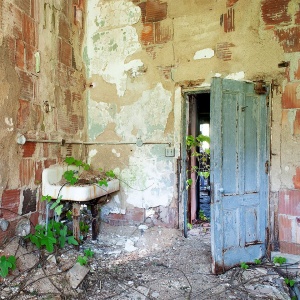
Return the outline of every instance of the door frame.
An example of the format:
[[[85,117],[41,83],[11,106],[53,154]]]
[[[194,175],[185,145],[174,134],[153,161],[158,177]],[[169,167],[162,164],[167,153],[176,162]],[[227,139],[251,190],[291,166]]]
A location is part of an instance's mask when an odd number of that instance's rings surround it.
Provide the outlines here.
[[[203,87],[203,88],[194,86],[196,87],[181,87],[182,100],[181,111],[182,117],[181,130],[181,160],[182,160],[180,173],[181,171],[180,188],[181,201],[182,206],[181,210],[183,214],[183,229],[184,237],[187,237],[187,233],[188,227],[187,229],[188,217],[187,213],[188,197],[188,192],[186,186],[186,182],[187,178],[186,174],[187,164],[187,156],[186,137],[188,133],[189,117],[189,96],[197,94],[211,93],[211,87]]]

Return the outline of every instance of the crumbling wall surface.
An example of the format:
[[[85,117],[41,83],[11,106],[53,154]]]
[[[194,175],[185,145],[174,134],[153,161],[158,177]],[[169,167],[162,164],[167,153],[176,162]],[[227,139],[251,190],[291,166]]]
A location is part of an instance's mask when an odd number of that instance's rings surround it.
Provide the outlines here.
[[[182,92],[193,87],[209,89],[213,75],[243,80],[264,80],[270,83],[274,79],[280,79],[286,71],[277,67],[284,57],[284,50],[272,29],[267,28],[262,17],[262,8],[260,2],[241,0],[237,1],[163,0],[89,0],[87,6],[87,32],[84,52],[89,88],[87,95],[88,107],[88,136],[90,140],[102,144],[89,146],[89,159],[93,165],[108,169],[114,169],[121,179],[121,190],[102,211],[103,216],[108,222],[120,224],[147,220],[172,226],[178,226],[178,176],[177,171],[179,164],[182,121],[181,110],[183,102]],[[175,157],[165,157],[165,146],[161,142],[170,143],[175,149]]]
[[[67,155],[84,156],[85,148],[68,144],[62,148],[61,144],[37,142],[45,140],[80,140],[85,138],[85,108],[83,97],[85,78],[81,49],[84,31],[82,19],[74,19],[74,9],[84,11],[83,1],[45,0],[0,0],[1,23],[0,32],[0,98],[0,113],[1,117],[0,126],[0,216],[10,222],[8,230],[4,232],[0,229],[0,243],[8,236],[14,234],[15,225],[22,219],[27,218],[35,225],[39,218],[39,212],[43,212],[43,208],[39,201],[42,170],[50,165],[60,161]],[[18,134],[24,136],[28,142],[22,145],[16,142]]]
[[[275,213],[276,217],[274,220],[276,224],[275,229],[279,227],[279,234],[278,238],[280,251],[300,255],[300,208],[299,204],[300,198],[300,154],[299,150],[300,134],[300,120],[299,71],[300,46],[299,41],[300,8],[298,3],[294,1],[271,1],[264,0],[261,4],[261,14],[265,30],[273,33],[276,40],[284,51],[281,66],[285,73],[281,82],[277,82],[280,86],[274,85],[273,111],[272,122],[272,148],[271,155],[272,161],[271,184],[271,199],[275,200],[270,204],[279,209]]]

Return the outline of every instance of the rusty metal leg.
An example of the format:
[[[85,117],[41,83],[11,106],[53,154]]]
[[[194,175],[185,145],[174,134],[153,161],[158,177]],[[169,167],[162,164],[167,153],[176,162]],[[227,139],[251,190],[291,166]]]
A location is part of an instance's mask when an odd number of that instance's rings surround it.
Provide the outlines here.
[[[73,224],[73,235],[76,240],[80,243],[80,229],[79,225],[80,217],[80,206],[82,206],[78,203],[74,202],[72,206],[72,210]]]
[[[97,202],[93,202],[95,203],[91,203],[91,207],[92,223],[92,240],[96,240],[98,236],[99,232],[98,217],[98,209]]]

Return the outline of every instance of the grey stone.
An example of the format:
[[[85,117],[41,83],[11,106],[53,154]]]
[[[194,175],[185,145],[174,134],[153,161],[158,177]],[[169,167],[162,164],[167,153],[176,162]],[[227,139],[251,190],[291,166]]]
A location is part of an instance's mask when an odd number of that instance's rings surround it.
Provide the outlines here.
[[[77,263],[68,271],[67,276],[67,277],[72,288],[75,289],[78,287],[78,286],[83,280],[88,273],[89,271],[89,269],[84,266],[82,266],[78,263]]]
[[[0,227],[2,231],[6,231],[9,225],[9,222],[7,220],[0,218]]]

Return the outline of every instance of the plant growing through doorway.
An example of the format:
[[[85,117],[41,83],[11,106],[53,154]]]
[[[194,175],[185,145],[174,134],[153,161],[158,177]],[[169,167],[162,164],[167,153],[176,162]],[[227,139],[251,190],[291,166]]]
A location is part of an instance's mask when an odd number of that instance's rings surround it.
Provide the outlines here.
[[[192,181],[191,176],[192,173],[196,173],[197,177],[202,176],[206,179],[208,178],[210,174],[209,170],[210,170],[208,162],[208,158],[210,154],[210,150],[208,149],[203,149],[203,143],[205,142],[210,143],[210,137],[202,134],[201,134],[197,136],[189,135],[186,138],[186,143],[187,151],[191,152],[191,156],[196,157],[198,164],[199,165],[193,166],[187,170],[188,178],[186,182],[186,186],[187,190],[193,183],[193,179]],[[204,171],[199,167],[200,165],[205,166],[206,171]]]

